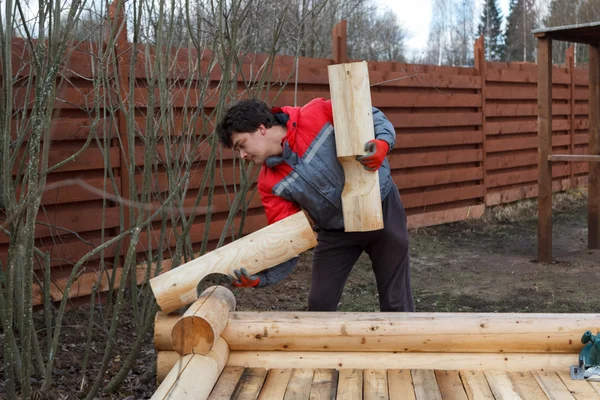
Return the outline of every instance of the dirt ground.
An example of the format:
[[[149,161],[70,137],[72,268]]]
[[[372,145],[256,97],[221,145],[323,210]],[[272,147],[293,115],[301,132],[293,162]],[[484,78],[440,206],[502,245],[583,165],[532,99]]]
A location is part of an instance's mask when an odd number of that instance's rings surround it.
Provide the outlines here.
[[[417,311],[458,312],[598,312],[597,289],[600,278],[600,250],[587,250],[587,198],[585,192],[571,191],[555,195],[554,206],[553,247],[555,263],[544,265],[535,262],[537,251],[537,206],[535,201],[524,201],[507,206],[490,208],[482,219],[410,231],[410,248],[413,292]],[[289,278],[275,286],[261,289],[235,290],[239,310],[305,310],[310,280],[311,253],[303,254],[297,269]],[[71,329],[65,329],[64,343],[54,372],[56,384],[51,393],[47,393],[41,398],[64,399],[79,398],[83,394],[77,391],[81,384],[80,358],[83,353],[85,329],[76,329],[86,325],[86,309],[70,311],[68,318]],[[358,262],[350,276],[341,300],[339,311],[378,311],[377,294],[369,260],[365,254]],[[144,381],[144,374],[156,360],[151,336],[148,334],[136,365],[120,392],[104,398],[148,399],[156,388],[154,380]],[[118,335],[117,344],[119,354],[126,354],[133,339],[127,332],[134,331],[130,317],[122,322],[123,334]],[[87,379],[94,379],[104,348],[96,348],[92,353],[92,366]],[[112,360],[107,379],[118,370],[121,361],[118,357]],[[98,343],[104,343],[102,329],[97,331]],[[0,399],[4,395],[0,382]]]

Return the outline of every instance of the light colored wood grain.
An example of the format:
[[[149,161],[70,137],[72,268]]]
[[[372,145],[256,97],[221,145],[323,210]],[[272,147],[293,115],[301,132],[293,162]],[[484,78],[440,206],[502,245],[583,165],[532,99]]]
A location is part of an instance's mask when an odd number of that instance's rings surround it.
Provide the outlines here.
[[[153,400],[166,399],[172,399],[183,400],[190,399],[207,398],[213,389],[219,377],[225,366],[229,353],[229,348],[226,342],[220,337],[215,345],[207,355],[196,355],[192,354],[182,357],[181,361],[176,364],[165,378],[152,397]],[[202,374],[202,379],[198,379],[198,374],[200,370]]]
[[[291,374],[291,369],[270,369],[268,373],[266,380],[263,386],[259,396],[259,400],[270,400],[283,399],[286,391],[287,387]]]
[[[159,384],[162,382],[181,357],[177,352],[173,351],[158,351],[157,354],[156,366],[157,382]]]
[[[467,400],[468,398],[464,388],[458,371],[444,370],[436,370],[435,374],[439,389],[443,399],[446,400]]]
[[[226,400],[230,399],[244,371],[244,367],[229,367],[229,366],[224,369],[219,378],[215,386],[209,396],[207,400]]]
[[[551,354],[507,353],[503,354],[483,353],[444,353],[442,357],[437,353],[396,353],[374,352],[329,352],[325,358],[323,352],[307,352],[299,351],[295,352],[269,351],[236,351],[231,353],[228,365],[249,367],[276,368],[337,368],[360,369],[368,367],[376,369],[384,368],[391,369],[426,369],[436,364],[436,369],[445,370],[454,370],[461,369],[474,370],[495,369],[511,371],[526,371],[534,369],[557,370],[564,368],[569,368],[573,361],[573,354]]]
[[[522,398],[515,387],[510,377],[506,371],[490,370],[485,370],[484,374],[488,382],[488,384],[493,394],[496,399],[522,399]]]
[[[416,400],[441,400],[442,398],[437,382],[434,370],[419,369],[419,370],[411,370]]]
[[[193,302],[198,298],[197,287],[201,280],[209,274],[216,273],[231,275],[234,269],[245,267],[250,274],[254,274],[265,269],[272,267],[292,258],[316,245],[316,238],[309,222],[302,211],[250,234],[169,271],[150,280],[151,287],[158,304],[163,312],[169,313]]]
[[[172,339],[173,349],[181,355],[191,354],[191,353],[204,355],[208,353],[221,334],[228,322],[229,313],[235,309],[236,305],[236,301],[232,292],[224,286],[213,286],[206,289],[196,301],[188,309],[179,319],[174,326],[171,333]]]
[[[337,156],[344,170],[345,178],[345,184],[342,194],[342,205],[344,221],[346,231],[369,231],[383,228],[383,220],[378,173],[365,170],[361,164],[355,160],[355,156],[365,154],[364,145],[375,137],[370,90],[368,66],[366,62],[356,62],[328,66],[328,71],[335,132]]]
[[[311,386],[310,397],[311,400],[316,400],[335,399],[336,395],[339,371],[332,369],[316,369],[314,372],[313,381]]]
[[[267,372],[264,368],[246,368],[244,371],[232,395],[231,399],[236,400],[248,400],[257,399],[264,384]]]
[[[391,400],[415,400],[415,395],[411,372],[410,370],[391,369],[387,371],[389,394]]]
[[[577,353],[582,349],[581,332],[588,330],[597,331],[600,327],[600,314],[569,314],[469,313],[393,313],[382,315],[372,313],[302,312],[232,312],[227,325],[222,334],[233,350],[329,351],[342,352],[356,351],[443,352],[460,353],[464,352],[507,353]]]
[[[388,389],[387,374],[384,369],[365,369],[363,372],[363,396],[364,400],[385,400],[389,399]]]
[[[575,399],[580,400],[600,400],[600,394],[598,394],[594,388],[590,385],[588,381],[578,380],[572,380],[570,375],[570,371],[566,370],[561,371],[557,371],[557,374],[567,388],[571,393]]]
[[[469,399],[476,400],[494,400],[494,397],[486,379],[482,371],[462,370],[459,373],[466,393]]]
[[[293,369],[292,371],[284,397],[285,400],[305,400],[309,399],[312,384],[314,373],[314,369]]]
[[[337,399],[342,400],[352,400],[362,398],[363,384],[363,371],[359,369],[340,369],[339,373],[337,391]]]
[[[555,372],[541,371],[534,371],[532,374],[548,398],[552,400],[573,400],[574,398],[569,391],[560,378]]]
[[[156,350],[173,350],[173,346],[171,338],[171,334],[173,326],[175,325],[181,316],[181,315],[176,313],[168,314],[158,311],[155,316],[154,331],[154,345]]]
[[[509,375],[513,383],[515,388],[519,394],[523,399],[539,399],[543,400],[547,398],[542,389],[539,385],[537,381],[529,371],[515,372],[508,371]]]

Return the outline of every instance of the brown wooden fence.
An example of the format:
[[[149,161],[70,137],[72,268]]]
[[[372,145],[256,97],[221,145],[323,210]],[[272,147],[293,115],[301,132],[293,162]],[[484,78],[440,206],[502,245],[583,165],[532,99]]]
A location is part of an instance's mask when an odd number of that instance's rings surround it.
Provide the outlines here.
[[[486,206],[502,204],[536,196],[537,188],[537,69],[535,64],[486,62],[483,58],[481,39],[475,46],[475,68],[465,68],[369,61],[373,105],[385,112],[397,130],[397,144],[389,156],[393,177],[399,188],[412,228],[451,222],[482,216]],[[121,227],[119,208],[115,203],[103,209],[102,195],[76,186],[67,186],[45,192],[36,235],[38,247],[51,252],[53,285],[52,298],[58,300],[62,295],[62,288],[74,262],[101,242],[119,234]],[[93,89],[90,82],[94,72],[89,46],[84,44],[70,58],[65,74],[69,79],[60,89],[56,103],[59,111],[53,121],[51,165],[73,154],[90,134],[90,114]],[[553,145],[555,153],[581,154],[586,152],[588,83],[587,70],[574,68],[571,53],[566,67],[554,67]],[[50,183],[78,177],[103,192],[114,193],[112,185],[104,186],[107,161],[114,172],[118,190],[126,199],[129,194],[125,171],[125,156],[116,139],[119,134],[124,135],[125,127],[118,114],[110,113],[98,127],[101,137],[109,140],[108,155],[94,142],[82,155],[50,175]],[[327,68],[334,60],[299,58],[297,74],[276,99],[275,105],[303,104],[315,97],[329,97]],[[90,294],[95,281],[105,288],[109,274],[121,272],[113,246],[103,257],[114,266],[100,277],[98,272],[99,258],[91,260],[70,293],[73,298]],[[124,53],[119,72],[121,79],[136,79],[136,103],[139,108],[139,126],[143,128],[148,84],[143,62],[139,62],[135,77],[126,76],[131,51]],[[587,163],[554,164],[555,191],[586,183]],[[221,233],[229,210],[228,201],[234,198],[217,184],[210,232],[210,245],[214,246]],[[244,232],[248,233],[265,226],[266,221],[259,199],[255,196],[250,206]],[[190,236],[194,244],[203,241],[206,204],[202,203]],[[294,60],[289,57],[276,57],[273,83],[290,74]],[[199,187],[203,164],[198,161],[185,205],[191,205]],[[337,62],[346,62],[343,31],[336,29],[334,54]],[[235,181],[232,153],[225,150],[222,173],[228,183]],[[138,251],[142,254],[148,244],[157,240],[160,222],[150,231],[143,232]],[[15,68],[24,64],[27,57],[22,42],[14,41]],[[152,179],[156,189],[167,188],[166,172],[160,171]],[[8,238],[0,234],[0,259],[7,259]],[[183,66],[194,55],[182,50],[179,55]],[[143,145],[136,143],[137,165],[142,163]],[[183,109],[182,97],[175,92],[173,98],[177,109]],[[42,304],[41,292],[36,285],[33,304]],[[250,67],[257,69],[265,59],[258,56]],[[23,88],[14,95],[17,103],[25,97]],[[168,233],[168,244],[174,245]],[[119,46],[128,46],[121,39]]]

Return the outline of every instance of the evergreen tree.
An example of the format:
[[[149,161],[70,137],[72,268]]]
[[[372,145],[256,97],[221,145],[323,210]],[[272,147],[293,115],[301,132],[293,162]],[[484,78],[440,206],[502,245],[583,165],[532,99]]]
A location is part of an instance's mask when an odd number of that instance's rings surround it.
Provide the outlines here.
[[[535,59],[535,39],[531,31],[536,28],[536,24],[535,5],[533,0],[511,0],[510,7],[507,23],[505,38],[506,61],[524,61],[533,62]]]
[[[478,29],[478,36],[484,35],[485,49],[485,55],[487,60],[494,61],[499,61],[504,59],[505,48],[504,47],[504,38],[502,32],[502,21],[503,17],[499,8],[496,0],[485,0]]]

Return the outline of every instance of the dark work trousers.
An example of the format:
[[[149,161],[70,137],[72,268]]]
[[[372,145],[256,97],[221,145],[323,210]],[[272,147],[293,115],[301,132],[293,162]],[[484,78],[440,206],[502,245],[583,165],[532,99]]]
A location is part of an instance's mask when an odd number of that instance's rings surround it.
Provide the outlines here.
[[[384,229],[366,232],[349,232],[322,230],[318,231],[318,243],[313,252],[313,262],[311,284],[308,303],[308,311],[336,311],[348,276],[359,256],[365,251],[370,257],[377,284],[381,311],[414,311],[414,304],[411,290],[409,250],[406,215],[397,189],[394,185],[382,203]]]

